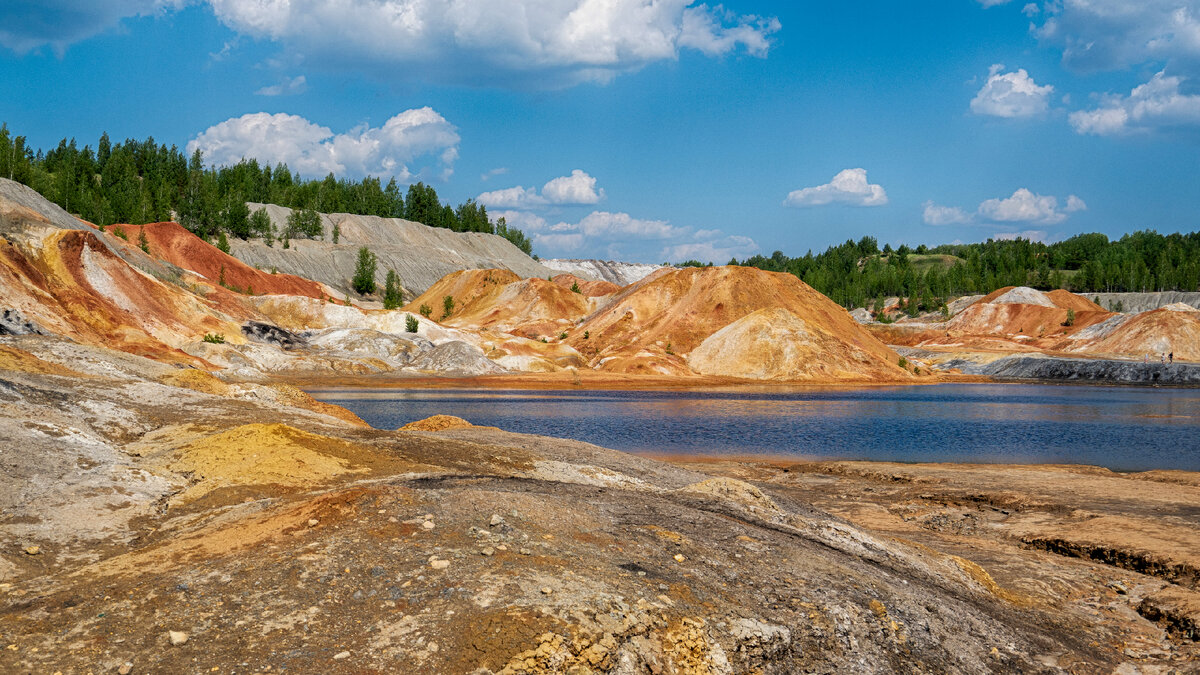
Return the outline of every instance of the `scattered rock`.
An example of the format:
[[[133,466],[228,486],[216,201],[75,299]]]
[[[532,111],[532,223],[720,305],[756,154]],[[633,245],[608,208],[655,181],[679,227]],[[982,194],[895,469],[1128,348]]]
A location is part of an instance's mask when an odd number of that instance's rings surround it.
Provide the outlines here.
[[[305,339],[281,327],[258,321],[250,321],[242,326],[241,331],[250,340],[275,345],[285,350],[305,346],[307,343]]]
[[[308,526],[310,527],[314,527],[318,525],[319,524],[319,520],[315,518],[312,518],[307,521]]]
[[[131,675],[133,668],[133,662],[126,662],[120,666],[117,671],[118,675]]]
[[[41,554],[40,547],[41,546],[33,545],[31,546],[27,546],[24,550],[25,555],[35,556]]]
[[[541,593],[545,595],[549,595],[553,593],[553,589],[549,586],[545,586],[541,588]]]
[[[481,554],[485,556],[491,556],[495,554],[495,549],[491,547],[486,547],[481,550]]]
[[[168,631],[168,635],[169,641],[172,646],[179,646],[185,644],[189,639],[188,633],[179,631]]]
[[[496,514],[492,514],[489,523],[489,527],[495,527],[502,524],[504,520],[500,515]]]
[[[673,557],[674,561],[682,563],[687,559],[681,554],[675,554]]]
[[[343,651],[336,654],[332,657],[335,660],[343,660],[351,656],[351,652],[347,651]]]
[[[451,561],[442,559],[437,559],[430,561],[430,568],[437,570],[443,570],[449,567]]]
[[[435,528],[435,524],[431,521],[426,520],[422,524],[422,528],[426,530],[432,530]]]

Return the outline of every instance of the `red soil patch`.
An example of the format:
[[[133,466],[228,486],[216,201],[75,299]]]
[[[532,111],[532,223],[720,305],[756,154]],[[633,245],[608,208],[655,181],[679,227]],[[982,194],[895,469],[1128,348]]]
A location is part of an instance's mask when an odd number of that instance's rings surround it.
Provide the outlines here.
[[[141,231],[145,231],[151,255],[204,277],[215,286],[223,279],[226,286],[235,287],[254,294],[273,294],[307,296],[321,299],[326,296],[323,287],[318,283],[290,274],[273,274],[255,269],[232,256],[224,253],[174,222],[164,222],[144,225],[119,225],[126,233],[129,243],[137,245]]]

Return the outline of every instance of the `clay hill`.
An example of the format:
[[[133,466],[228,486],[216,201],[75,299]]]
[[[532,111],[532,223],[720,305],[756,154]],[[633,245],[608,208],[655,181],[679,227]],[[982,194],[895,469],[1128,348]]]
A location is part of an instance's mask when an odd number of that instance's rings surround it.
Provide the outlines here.
[[[839,379],[896,380],[910,376],[898,366],[899,357],[854,321],[845,310],[792,275],[768,272],[748,267],[726,266],[662,270],[623,290],[571,332],[567,342],[581,352],[593,367],[616,372],[684,373],[693,370],[702,374],[777,379]]]
[[[140,243],[144,231],[150,255],[214,283],[244,290],[249,294],[277,294],[313,297],[322,299],[331,295],[331,291],[318,283],[293,275],[256,269],[212,246],[176,223],[165,222],[143,225],[118,225],[128,242]]]
[[[461,269],[498,268],[509,270],[521,277],[547,278],[557,273],[534,260],[501,236],[482,233],[456,232],[401,219],[335,213],[320,215],[325,235],[322,240],[292,239],[286,249],[279,243],[269,246],[260,239],[231,241],[231,254],[250,265],[265,270],[274,269],[325,284],[343,294],[352,293],[351,281],[360,247],[367,246],[378,258],[377,283],[382,287],[388,270],[394,270],[399,276],[408,298],[420,295],[445,275]],[[283,232],[292,209],[273,205],[249,204],[251,209],[265,208],[277,232]],[[333,230],[338,229],[338,244],[333,244]]]

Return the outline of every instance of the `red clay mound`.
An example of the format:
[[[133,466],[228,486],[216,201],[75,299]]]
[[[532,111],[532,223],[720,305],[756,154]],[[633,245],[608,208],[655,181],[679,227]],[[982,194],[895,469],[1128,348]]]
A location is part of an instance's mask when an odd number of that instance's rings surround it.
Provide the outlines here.
[[[569,290],[576,285],[580,288],[580,293],[587,297],[601,297],[613,294],[620,291],[621,287],[611,282],[602,280],[596,281],[582,279],[572,274],[564,273],[553,277],[553,282],[558,285]]]
[[[326,296],[321,284],[296,276],[287,274],[273,274],[255,269],[232,256],[224,253],[174,222],[163,222],[144,225],[120,225],[130,243],[136,245],[141,232],[145,231],[151,255],[204,277],[215,286],[223,279],[226,286],[233,287],[255,294],[272,294],[305,296],[321,299]]]
[[[0,239],[0,298],[46,329],[91,344],[106,346],[160,360],[203,364],[174,347],[197,339],[207,332],[237,335],[239,321],[250,314],[231,315],[215,311],[209,303],[174,284],[165,282],[136,270],[111,251],[91,232],[80,230],[56,230],[41,240],[40,248],[27,251]]]
[[[968,307],[943,325],[954,337],[975,336],[1010,340],[1020,335],[1022,340],[1069,335],[1108,319],[1112,314],[1083,297],[1059,289],[1046,293],[1025,287],[1005,287],[991,293]],[[1073,326],[1065,326],[1070,311],[1074,312]]]
[[[576,321],[592,311],[592,302],[581,293],[575,293],[553,282],[538,278],[521,279],[512,271],[493,269],[458,271],[445,276],[403,309],[414,313],[424,304],[433,309],[431,316],[444,324],[457,327],[496,330],[533,338],[553,337],[572,328]],[[444,299],[447,295],[454,299],[453,311],[447,316],[444,312]]]
[[[821,352],[816,356],[844,366],[843,370],[878,379],[902,379],[908,375],[896,366],[899,356],[873,337],[842,308],[791,274],[767,272],[752,267],[725,266],[668,270],[627,287],[603,309],[573,331],[569,343],[603,369],[614,363],[629,373],[630,359],[653,358],[661,362],[672,355],[686,356],[719,331],[761,309],[784,309],[806,330],[825,336],[845,349]],[[710,344],[705,364],[729,364],[740,372],[745,355],[720,356],[721,352],[738,352],[737,344]],[[790,349],[792,345],[786,343],[757,345],[756,349]],[[734,339],[747,333],[734,330],[727,337]]]

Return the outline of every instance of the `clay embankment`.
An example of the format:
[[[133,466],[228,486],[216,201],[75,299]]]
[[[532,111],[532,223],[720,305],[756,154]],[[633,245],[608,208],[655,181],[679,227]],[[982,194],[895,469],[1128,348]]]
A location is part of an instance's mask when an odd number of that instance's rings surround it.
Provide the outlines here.
[[[140,235],[144,231],[150,255],[193,273],[211,283],[239,289],[250,295],[269,295],[273,294],[303,296],[323,299],[330,294],[320,284],[296,276],[256,269],[225,253],[196,236],[177,223],[164,222],[145,225],[119,225],[130,243],[140,244]]]
[[[231,254],[258,269],[275,269],[324,284],[356,298],[351,286],[360,247],[367,246],[378,258],[377,283],[382,289],[388,269],[396,271],[409,298],[419,295],[444,276],[458,270],[486,268],[504,268],[523,278],[534,277],[545,279],[557,272],[538,263],[501,236],[481,233],[459,233],[443,228],[436,228],[406,220],[344,214],[321,214],[324,231],[324,240],[291,239],[286,250],[279,241],[269,247],[262,240],[231,241]],[[277,233],[283,233],[291,209],[273,205],[250,204],[251,209],[265,208],[271,218]],[[339,230],[338,244],[331,243],[334,226]]]
[[[572,274],[584,278],[593,278],[609,282],[619,287],[627,286],[641,280],[664,267],[659,265],[642,264],[584,259],[542,259],[541,264],[553,270]]]
[[[706,466],[682,468],[579,443],[429,421],[430,431],[373,431],[313,409],[278,387],[199,380],[168,384],[169,365],[49,338],[0,338],[45,366],[5,372],[0,380],[0,435],[22,448],[0,477],[0,635],[0,672],[73,672],[382,671],[529,673],[770,672],[1107,672],[1186,667],[1198,654],[1184,635],[1189,587],[1139,570],[1021,548],[1059,537],[1083,552],[1160,527],[1126,546],[1142,547],[1179,570],[1186,570],[1197,502],[1188,475],[1171,475],[1173,491],[1139,502],[1115,480],[1080,482],[1088,470],[1021,474],[923,477],[916,467],[884,468],[882,478],[854,476],[855,466],[767,472],[750,465],[733,477]],[[51,373],[65,362],[87,366],[84,380]],[[1175,550],[1157,548],[1177,536]]]
[[[696,373],[742,377],[774,377],[800,380],[817,377],[845,380],[893,381],[907,379],[909,374],[897,366],[899,357],[863,329],[843,309],[792,275],[767,272],[753,268],[727,266],[663,270],[625,289],[571,332],[567,342],[583,354],[592,366],[609,372],[676,374]],[[776,342],[755,336],[767,328],[781,332]]]

